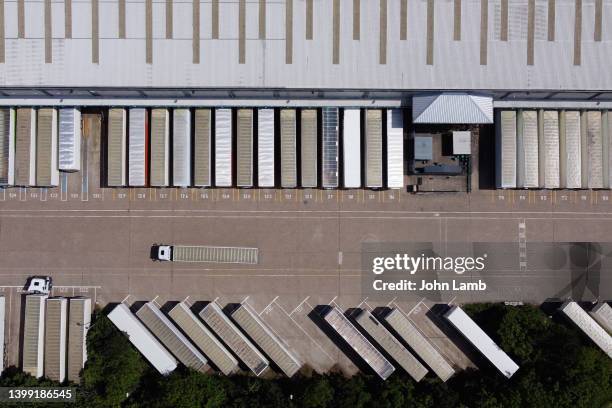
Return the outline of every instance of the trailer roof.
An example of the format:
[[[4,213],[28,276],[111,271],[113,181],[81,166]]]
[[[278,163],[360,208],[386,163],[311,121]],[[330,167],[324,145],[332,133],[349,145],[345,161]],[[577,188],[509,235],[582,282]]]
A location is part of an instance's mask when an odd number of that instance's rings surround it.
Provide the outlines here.
[[[571,301],[566,301],[559,309],[571,320],[599,347],[612,359],[612,337],[594,320],[588,314],[577,302]]]
[[[444,316],[473,345],[503,374],[509,378],[518,370],[519,366],[500,348],[496,344],[459,306],[453,306]]]
[[[121,303],[114,308],[108,315],[109,318],[119,330],[126,333],[130,341],[138,350],[153,366],[157,371],[164,375],[168,374],[177,368],[177,361],[133,314],[125,304]]]

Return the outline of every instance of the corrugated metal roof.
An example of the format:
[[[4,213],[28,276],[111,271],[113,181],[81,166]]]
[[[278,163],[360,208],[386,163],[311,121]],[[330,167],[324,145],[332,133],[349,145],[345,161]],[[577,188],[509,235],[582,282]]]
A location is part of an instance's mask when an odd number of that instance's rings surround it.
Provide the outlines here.
[[[68,299],[64,298],[47,298],[46,303],[45,346],[44,349],[44,373],[46,377],[55,381],[62,382],[66,379],[66,361],[67,331],[68,305]]]
[[[577,302],[571,301],[567,301],[558,309],[561,311],[575,324],[598,346],[612,359],[612,336],[605,331],[596,321],[592,319],[589,315]]]
[[[413,97],[413,122],[427,124],[489,124],[493,123],[493,104],[492,97],[472,95],[464,93],[443,93],[434,95],[418,96]]]
[[[69,303],[68,340],[68,348],[67,355],[68,359],[67,372],[68,380],[76,383],[79,379],[79,374],[87,359],[86,337],[91,321],[91,299],[87,298],[71,298]]]
[[[14,184],[14,163],[15,155],[14,144],[15,130],[14,125],[15,118],[14,109],[1,109],[0,112],[0,185],[10,185]]]

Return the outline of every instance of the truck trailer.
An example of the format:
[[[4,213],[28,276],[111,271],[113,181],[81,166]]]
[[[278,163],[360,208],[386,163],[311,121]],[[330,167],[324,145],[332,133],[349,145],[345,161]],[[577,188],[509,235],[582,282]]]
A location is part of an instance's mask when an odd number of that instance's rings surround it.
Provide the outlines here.
[[[187,262],[200,262],[223,263],[254,264],[258,263],[258,248],[232,247],[196,246],[187,246],[177,245],[173,246],[167,245],[159,245],[156,252],[158,261]]]

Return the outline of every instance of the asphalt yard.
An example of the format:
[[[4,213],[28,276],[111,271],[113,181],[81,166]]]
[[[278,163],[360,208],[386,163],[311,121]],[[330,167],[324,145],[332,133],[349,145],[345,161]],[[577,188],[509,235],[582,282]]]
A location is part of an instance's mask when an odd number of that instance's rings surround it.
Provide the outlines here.
[[[62,175],[58,189],[12,188],[0,190],[0,285],[4,285],[10,332],[7,345],[9,364],[17,364],[20,303],[20,287],[30,275],[52,275],[56,295],[89,294],[100,308],[111,302],[132,302],[155,299],[160,306],[170,301],[214,301],[223,307],[229,303],[248,302],[310,367],[321,373],[335,366],[347,373],[356,372],[357,368],[317,326],[310,314],[317,305],[334,305],[343,310],[359,307],[371,310],[381,307],[397,308],[410,317],[456,367],[463,368],[473,363],[427,314],[435,304],[498,301],[542,302],[547,299],[572,297],[577,300],[612,299],[612,275],[604,259],[597,268],[552,268],[538,258],[537,243],[609,243],[612,230],[612,193],[605,191],[484,191],[414,195],[403,191],[317,190],[127,188],[113,189],[100,187],[100,129],[93,126],[84,132],[83,171]],[[511,245],[504,267],[456,276],[436,275],[440,280],[485,281],[488,288],[481,291],[438,291],[435,298],[419,291],[389,293],[384,296],[370,296],[363,288],[362,274],[371,272],[361,263],[364,243],[410,243],[423,242],[441,246],[451,243],[497,243]],[[164,263],[151,260],[151,245],[158,244],[256,247],[260,250],[258,265]]]

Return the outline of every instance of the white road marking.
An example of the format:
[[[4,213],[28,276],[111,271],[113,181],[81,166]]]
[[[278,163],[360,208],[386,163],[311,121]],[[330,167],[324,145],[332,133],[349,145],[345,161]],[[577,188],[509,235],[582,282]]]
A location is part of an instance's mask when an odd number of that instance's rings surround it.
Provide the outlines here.
[[[272,304],[272,303],[276,303],[275,302],[279,297],[280,296],[276,296],[260,313],[257,314],[260,316],[261,316],[261,314],[267,310]]]
[[[127,300],[131,295],[129,294],[119,303],[125,303]]]
[[[289,314],[290,315],[291,315],[299,308],[308,300],[310,296],[308,296],[300,302]]]

